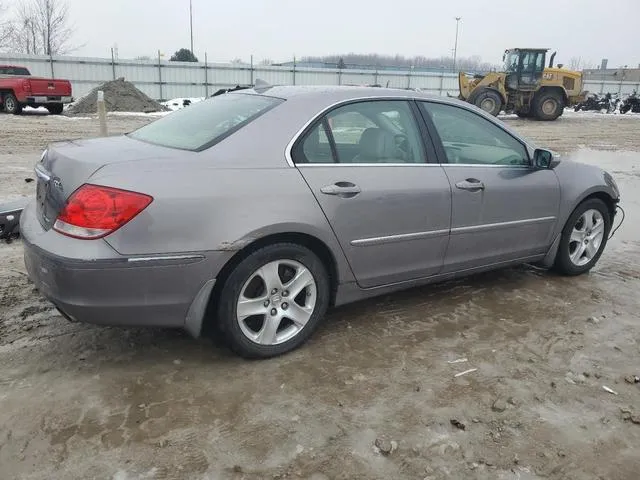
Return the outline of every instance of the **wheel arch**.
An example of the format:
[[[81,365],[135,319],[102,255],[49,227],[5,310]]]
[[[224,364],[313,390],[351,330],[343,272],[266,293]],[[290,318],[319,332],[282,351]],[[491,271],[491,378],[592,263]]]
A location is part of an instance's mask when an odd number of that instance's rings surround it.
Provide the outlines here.
[[[598,199],[604,202],[609,211],[611,222],[613,222],[619,200],[613,197],[611,194],[604,190],[592,190],[584,193],[570,208],[558,224],[558,230],[555,234],[554,241],[545,257],[540,263],[544,268],[549,268],[554,264],[558,251],[560,237],[567,222],[576,209],[583,203],[591,199]]]
[[[340,280],[340,272],[337,259],[332,251],[326,243],[318,237],[311,234],[293,231],[272,233],[256,239],[245,245],[230,258],[220,271],[209,296],[205,313],[202,323],[202,333],[210,332],[215,325],[215,308],[226,280],[240,262],[256,251],[267,246],[279,243],[290,243],[299,245],[307,248],[317,255],[328,271],[330,287],[330,306],[334,306],[337,291]]]
[[[536,101],[536,97],[542,94],[547,93],[556,93],[560,95],[563,100],[565,106],[569,105],[568,104],[568,96],[566,91],[563,87],[559,86],[543,86],[537,90],[534,96],[534,101]]]

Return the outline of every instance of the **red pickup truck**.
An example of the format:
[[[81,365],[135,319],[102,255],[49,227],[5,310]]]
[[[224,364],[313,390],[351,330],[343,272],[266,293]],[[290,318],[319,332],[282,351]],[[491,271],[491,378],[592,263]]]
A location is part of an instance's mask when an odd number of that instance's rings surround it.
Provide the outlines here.
[[[32,76],[27,68],[18,66],[0,65],[0,109],[8,113],[19,114],[25,106],[34,107],[45,107],[53,114],[61,114],[65,103],[69,103],[73,100],[71,83],[67,80],[49,79]]]

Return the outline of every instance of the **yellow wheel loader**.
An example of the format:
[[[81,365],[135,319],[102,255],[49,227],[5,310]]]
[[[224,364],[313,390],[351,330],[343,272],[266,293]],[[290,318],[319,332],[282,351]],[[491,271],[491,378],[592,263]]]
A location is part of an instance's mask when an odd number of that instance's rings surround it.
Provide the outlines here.
[[[496,116],[502,111],[509,113],[515,112],[520,118],[532,118],[548,121],[554,120],[561,116],[565,107],[575,105],[585,99],[587,93],[582,91],[582,73],[562,68],[561,64],[554,68],[553,63],[556,53],[551,55],[548,67],[545,68],[548,49],[515,48],[506,50],[503,57],[504,71],[472,76],[463,72],[459,73],[460,98]]]

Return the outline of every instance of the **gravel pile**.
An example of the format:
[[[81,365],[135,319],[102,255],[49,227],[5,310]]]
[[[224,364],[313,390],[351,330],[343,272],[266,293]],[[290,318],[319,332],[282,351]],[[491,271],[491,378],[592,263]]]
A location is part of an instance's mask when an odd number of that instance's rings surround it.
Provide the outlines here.
[[[96,113],[97,109],[97,92],[101,90],[104,92],[105,105],[108,112],[141,112],[146,113],[167,111],[167,108],[149,97],[138,89],[131,83],[124,80],[124,78],[118,78],[93,89],[90,93],[80,99],[67,110],[71,114],[85,114]]]

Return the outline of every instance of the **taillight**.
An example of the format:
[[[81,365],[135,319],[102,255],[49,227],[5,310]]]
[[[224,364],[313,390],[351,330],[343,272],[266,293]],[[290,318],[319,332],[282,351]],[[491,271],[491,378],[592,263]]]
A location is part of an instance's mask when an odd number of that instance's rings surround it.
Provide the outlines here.
[[[26,92],[31,92],[31,85],[29,80],[28,79],[24,79],[26,80],[23,80],[23,90]]]
[[[144,194],[108,187],[85,184],[73,193],[69,198],[65,206],[58,216],[53,227],[58,232],[68,236],[83,239],[95,239],[103,237],[113,232],[131,220],[148,206],[154,198]]]

